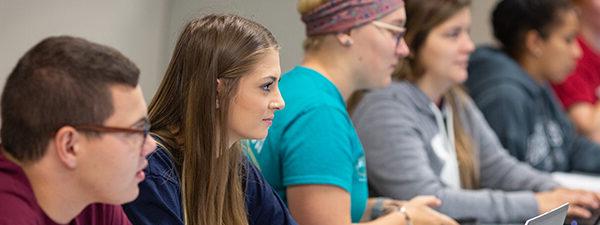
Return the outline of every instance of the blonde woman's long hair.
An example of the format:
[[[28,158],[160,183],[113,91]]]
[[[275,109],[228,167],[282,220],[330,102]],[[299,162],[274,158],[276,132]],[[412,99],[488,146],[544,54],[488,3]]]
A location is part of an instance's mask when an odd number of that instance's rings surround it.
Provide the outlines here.
[[[149,105],[149,118],[152,124],[152,132],[159,137],[161,143],[174,159],[181,185],[181,195],[185,225],[248,225],[242,179],[244,169],[242,162],[243,157],[240,144],[236,142],[230,150],[228,145],[227,126],[228,110],[237,91],[240,78],[250,72],[256,65],[261,56],[270,49],[278,49],[278,45],[272,34],[264,27],[257,23],[235,15],[210,15],[190,21],[181,34],[173,53],[169,66],[157,92]],[[222,88],[217,93],[217,78],[221,83]]]

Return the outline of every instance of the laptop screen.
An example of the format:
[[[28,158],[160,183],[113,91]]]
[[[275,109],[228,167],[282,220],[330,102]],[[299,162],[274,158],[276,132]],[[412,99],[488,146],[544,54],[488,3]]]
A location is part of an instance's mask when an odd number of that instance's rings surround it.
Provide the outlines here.
[[[545,213],[530,219],[526,221],[525,225],[562,225],[564,222],[567,215],[568,207],[568,203],[565,203],[557,208]]]

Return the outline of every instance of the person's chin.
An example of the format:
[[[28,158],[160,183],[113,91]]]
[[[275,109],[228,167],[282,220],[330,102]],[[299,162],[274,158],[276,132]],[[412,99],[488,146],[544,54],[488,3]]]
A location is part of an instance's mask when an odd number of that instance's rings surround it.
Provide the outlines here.
[[[105,204],[107,204],[118,205],[128,203],[133,201],[138,197],[139,193],[139,188],[136,182],[135,186],[130,187],[126,190],[122,190],[120,191],[115,195],[110,196],[110,198],[105,200],[106,201],[98,201]]]
[[[121,204],[127,203],[133,201],[138,197],[139,193],[139,187],[137,186],[131,190],[131,192],[125,199],[124,197],[124,202],[120,203]]]
[[[468,78],[468,72],[464,70],[461,70],[456,73],[454,77],[454,82],[455,80],[456,84],[461,84],[465,82]]]
[[[247,135],[249,136],[244,139],[253,139],[257,140],[266,138],[266,137],[268,133],[268,127],[266,128],[256,132],[251,135]]]
[[[370,88],[369,86],[368,89],[382,89],[388,87],[391,83],[392,80],[391,75],[390,76],[386,76],[381,78],[378,82],[373,82],[373,84]]]
[[[550,83],[556,84],[559,84],[563,82],[567,79],[568,75],[567,73],[567,75],[563,75],[554,77],[550,80],[549,79]]]

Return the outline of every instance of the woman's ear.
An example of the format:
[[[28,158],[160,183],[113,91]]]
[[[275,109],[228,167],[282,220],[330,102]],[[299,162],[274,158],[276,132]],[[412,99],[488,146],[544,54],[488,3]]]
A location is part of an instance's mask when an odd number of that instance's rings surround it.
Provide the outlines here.
[[[219,91],[220,93],[223,88],[223,85],[220,79],[217,79],[216,85],[218,86],[216,88],[217,92],[216,105],[216,109],[219,109]]]
[[[336,38],[341,45],[347,47],[352,46],[353,42],[353,41],[350,35],[345,33],[338,33],[337,35],[336,33]]]
[[[217,79],[216,82],[217,88],[216,86],[217,94],[221,91],[223,87],[221,86],[223,85],[220,79]]]
[[[525,49],[528,53],[537,58],[542,56],[543,54],[543,47],[545,43],[545,41],[541,36],[539,32],[534,30],[529,30],[525,35]]]

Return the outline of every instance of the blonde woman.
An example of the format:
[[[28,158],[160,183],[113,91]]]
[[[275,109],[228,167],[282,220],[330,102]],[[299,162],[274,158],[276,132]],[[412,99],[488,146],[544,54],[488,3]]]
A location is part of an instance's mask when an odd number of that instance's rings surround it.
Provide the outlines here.
[[[277,113],[267,139],[252,145],[254,154],[268,180],[286,201],[295,219],[301,224],[316,224],[331,225],[356,223],[379,224],[457,224],[452,220],[426,206],[439,206],[439,200],[431,196],[417,198],[409,202],[404,202],[387,199],[368,199],[367,176],[363,150],[346,109],[346,102],[355,90],[386,87],[389,83],[398,59],[408,54],[408,49],[403,39],[405,18],[404,4],[402,0],[338,0],[322,1],[300,0],[299,9],[306,27],[307,38],[304,44],[305,54],[302,64],[283,75],[281,83],[282,94],[287,104],[287,108]]]

